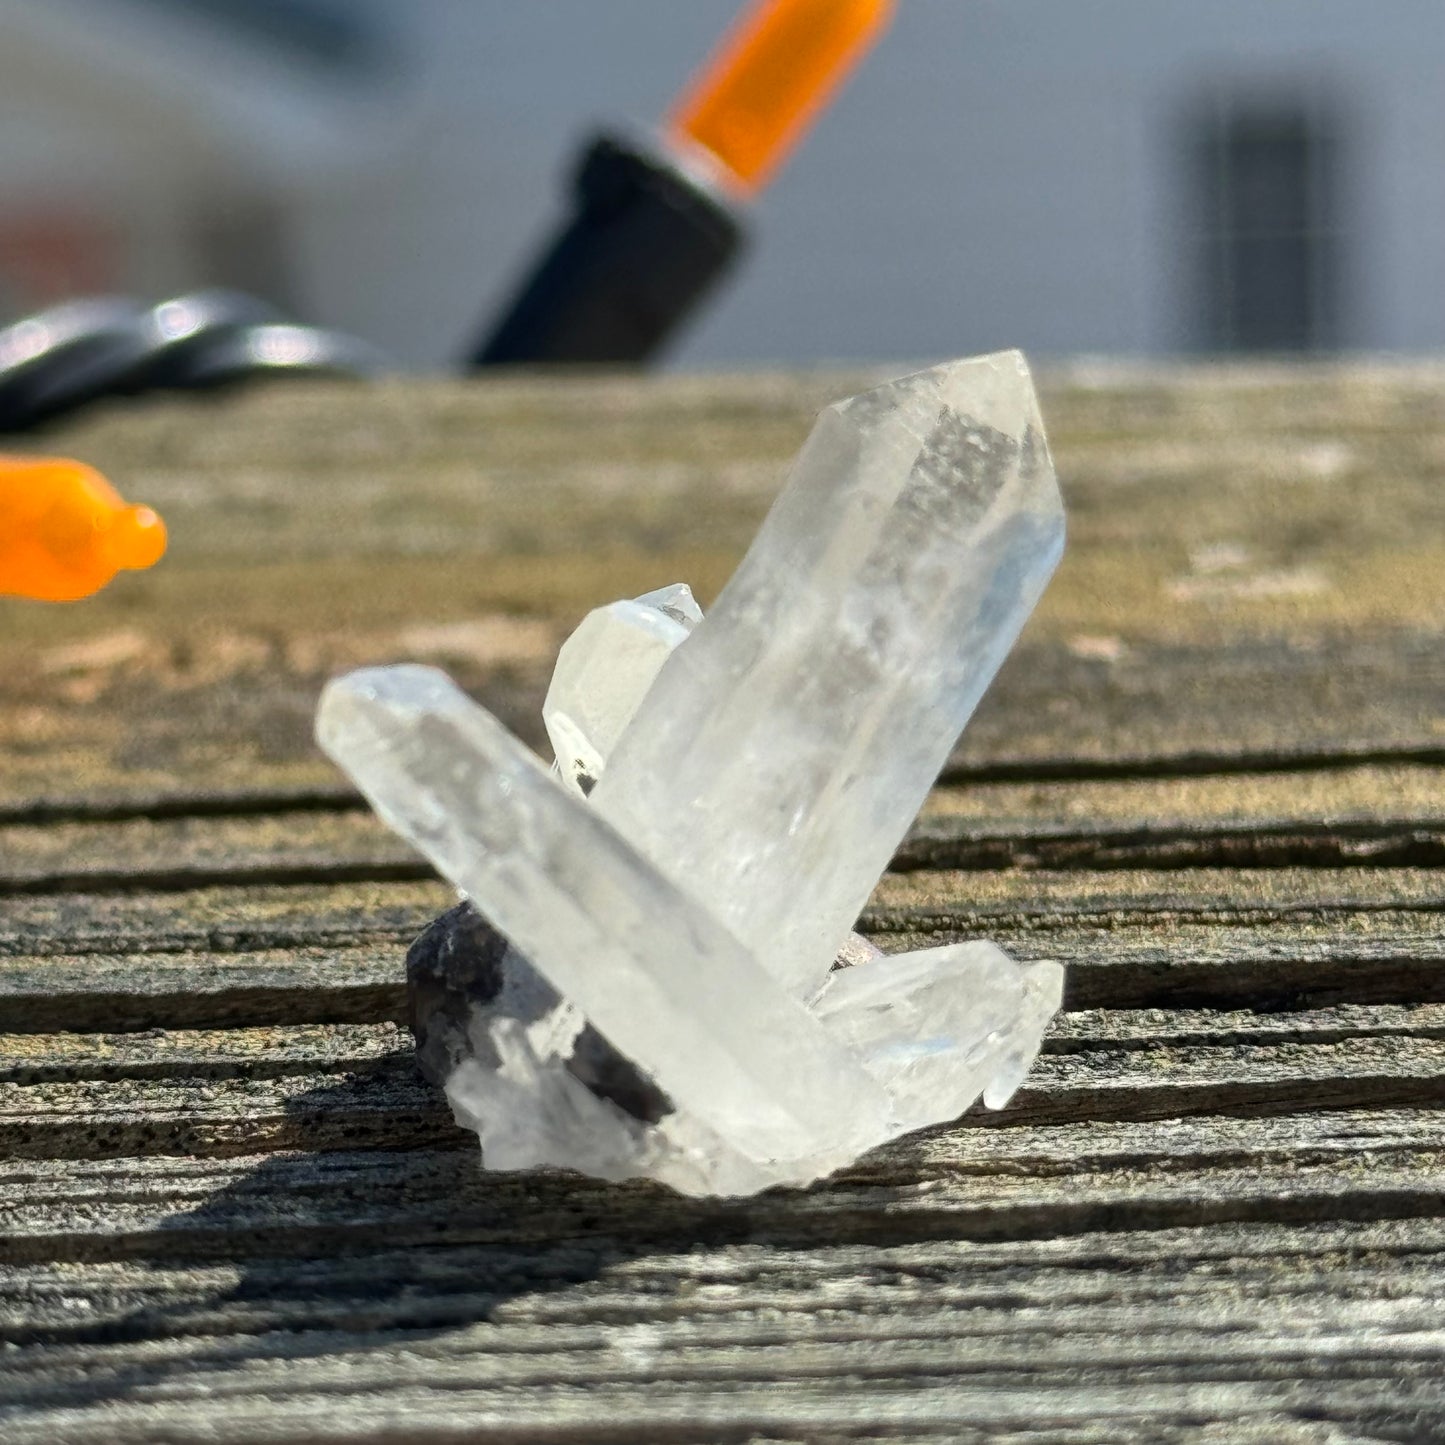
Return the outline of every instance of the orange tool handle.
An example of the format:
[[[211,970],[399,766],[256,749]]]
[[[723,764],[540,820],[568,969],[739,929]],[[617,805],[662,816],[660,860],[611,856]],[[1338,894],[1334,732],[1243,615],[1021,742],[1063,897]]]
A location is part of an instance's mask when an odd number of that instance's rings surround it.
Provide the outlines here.
[[[882,34],[896,9],[895,0],[758,0],[744,14],[707,65],[680,98],[666,124],[667,131],[703,147],[721,162],[743,193],[754,194],[765,186],[850,72]]]
[[[166,529],[157,514],[148,507],[127,505],[99,472],[79,462],[57,458],[0,456],[0,593],[47,601],[73,601],[89,596],[108,584],[121,569],[146,569],[159,559],[166,547]]]

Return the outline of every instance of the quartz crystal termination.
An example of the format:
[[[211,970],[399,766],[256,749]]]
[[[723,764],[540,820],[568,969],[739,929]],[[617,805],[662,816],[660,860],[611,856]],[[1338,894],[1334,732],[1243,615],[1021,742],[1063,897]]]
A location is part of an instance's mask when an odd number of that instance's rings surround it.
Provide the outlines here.
[[[1056,566],[1063,547],[1063,513],[1030,376],[1021,354],[1009,352],[932,368],[824,409],[782,492],[743,562],[696,633],[668,659],[623,736],[591,800],[599,812],[734,930],[771,972],[801,996],[814,991]]]
[[[318,736],[393,826],[418,845],[475,904],[440,918],[412,951],[443,1025],[419,1033],[424,1062],[443,1076],[455,1113],[478,1130],[490,1168],[566,1165],[613,1179],[647,1174],[690,1193],[740,1193],[819,1177],[898,1133],[955,1117],[977,1097],[1001,1105],[1025,1074],[1060,996],[1062,972],[1050,962],[1021,966],[981,941],[885,958],[848,928],[1053,569],[1062,543],[1062,514],[1027,370],[1015,352],[926,371],[827,409],[750,554],[706,621],[681,587],[597,610],[564,646],[544,713],[559,761],[553,775],[437,672],[414,668],[375,669],[331,684],[318,714]],[[835,956],[861,965],[828,974]]]
[[[561,775],[584,796],[590,795],[612,751],[671,652],[689,635],[702,616],[688,585],[677,584],[628,601],[619,601],[589,613],[560,651],[542,714]]]

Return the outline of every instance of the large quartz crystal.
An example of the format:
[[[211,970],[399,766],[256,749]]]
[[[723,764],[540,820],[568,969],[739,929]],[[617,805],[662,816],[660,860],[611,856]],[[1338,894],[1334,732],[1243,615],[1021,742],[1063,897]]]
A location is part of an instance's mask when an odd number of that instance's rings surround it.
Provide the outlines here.
[[[557,768],[549,769],[438,671],[410,666],[364,670],[330,684],[321,700],[317,735],[389,824],[426,854],[467,900],[424,933],[410,956],[420,1052],[462,1120],[477,1129],[489,1168],[560,1165],[611,1178],[650,1176],[691,1194],[738,1194],[816,1179],[903,1132],[955,1118],[978,1097],[997,1107],[1018,1087],[1060,998],[1062,971],[1051,962],[1021,966],[984,940],[886,956],[849,931],[971,713],[1039,597],[1063,549],[1063,513],[1029,375],[1021,355],[1006,352],[913,374],[825,409],[750,552],[706,619],[678,585],[592,612],[563,647],[544,711]]]

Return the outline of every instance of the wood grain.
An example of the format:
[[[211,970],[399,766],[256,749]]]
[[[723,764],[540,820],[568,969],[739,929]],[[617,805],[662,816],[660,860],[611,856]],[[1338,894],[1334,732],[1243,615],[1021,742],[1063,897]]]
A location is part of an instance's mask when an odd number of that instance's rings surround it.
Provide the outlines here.
[[[956,785],[937,788],[894,861],[895,869],[1279,866],[1435,865],[1445,860],[1445,767],[1399,765],[1169,778],[1137,777]],[[185,815],[146,814],[95,820],[0,825],[0,893],[56,893],[247,884],[406,880],[432,876],[424,861],[383,826],[353,794],[327,798],[237,797],[225,813],[214,798]]]
[[[263,1149],[402,1148],[453,1135],[447,1113],[418,1073],[405,1040],[393,1024],[374,1029],[341,1025],[171,1034],[163,1045],[81,1036],[79,1044],[33,1035],[0,1037],[0,1149],[8,1158],[100,1158],[166,1154],[255,1153]],[[1200,1113],[1246,1116],[1341,1108],[1445,1105],[1445,1055],[1436,1023],[1419,1032],[1396,1018],[1392,1029],[1352,1027],[1339,1038],[1292,1030],[1279,1015],[1268,1041],[1199,1029],[1184,1042],[1171,1042],[1167,1017],[1153,1020],[1166,1036],[1141,1049],[1136,1033],[1123,1048],[1108,1036],[1073,1040],[1071,1049],[1043,1057],[1013,1101],[998,1113],[971,1112],[970,1124],[1058,1123],[1086,1116],[1092,1120],[1174,1118]]]
[[[554,1173],[490,1174],[415,1067],[404,1028],[404,945],[453,895],[367,813],[309,738],[316,691],[339,668],[406,657],[445,665],[532,743],[551,656],[566,629],[592,604],[682,577],[715,594],[769,502],[814,409],[867,380],[857,375],[533,379],[306,388],[99,411],[36,444],[85,456],[168,516],[174,542],[166,564],[74,609],[0,603],[0,1433],[7,1445],[390,1441],[641,1442],[1420,1442],[1445,1431],[1445,659],[1444,366],[1058,368],[1044,375],[1044,404],[1071,516],[1068,560],[865,911],[861,926],[890,951],[979,936],[1068,966],[1067,997],[1034,1070],[1010,1104],[898,1142],[812,1189],[711,1202]]]
[[[751,536],[816,408],[867,378],[840,375],[660,378],[644,386],[611,378],[300,390],[222,404],[149,403],[74,424],[43,440],[100,464],[163,511],[172,525],[172,553],[155,572],[128,577],[85,607],[56,609],[0,600],[0,742],[7,754],[0,804],[13,812],[42,802],[105,803],[211,791],[316,789],[338,781],[310,743],[310,718],[324,678],[347,665],[411,658],[443,663],[535,742],[537,707],[557,642],[589,606],[682,577],[713,596]],[[1232,367],[1192,373],[1178,398],[1157,375],[1104,368],[1045,376],[1044,406],[1069,508],[1071,539],[1065,564],[963,744],[959,769],[1206,768],[1330,758],[1445,759],[1445,662],[1436,641],[1445,616],[1445,562],[1436,485],[1445,439],[1434,368],[1338,367],[1296,373]]]

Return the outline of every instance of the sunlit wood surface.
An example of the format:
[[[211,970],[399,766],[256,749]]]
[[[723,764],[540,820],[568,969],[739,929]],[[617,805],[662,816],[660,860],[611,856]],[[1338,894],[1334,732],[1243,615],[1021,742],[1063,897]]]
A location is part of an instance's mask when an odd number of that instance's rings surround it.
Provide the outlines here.
[[[160,567],[71,608],[0,602],[0,1433],[9,1442],[353,1441],[1429,1440],[1445,1429],[1445,365],[1136,370],[1083,366],[1044,373],[1045,407],[1072,528],[1066,563],[867,910],[862,924],[886,949],[978,936],[1070,964],[1067,1006],[1014,1102],[885,1150],[815,1189],[727,1204],[549,1174],[490,1176],[413,1065],[404,1028],[404,945],[450,895],[362,806],[310,741],[310,718],[324,678],[360,662],[417,659],[443,664],[531,742],[555,647],[591,604],[684,579],[707,601],[741,554],[818,406],[867,381],[858,373],[309,387],[103,411],[26,445],[81,455],[170,521],[173,551]]]

